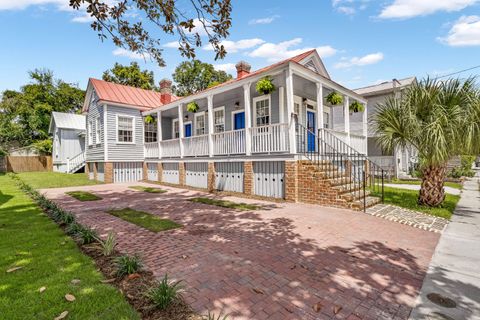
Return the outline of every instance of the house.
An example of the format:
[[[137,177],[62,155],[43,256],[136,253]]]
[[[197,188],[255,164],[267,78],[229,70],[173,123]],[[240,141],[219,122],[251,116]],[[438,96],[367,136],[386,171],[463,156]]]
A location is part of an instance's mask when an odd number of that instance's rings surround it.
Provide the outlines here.
[[[52,155],[53,171],[67,173],[72,173],[77,172],[85,167],[85,151],[86,117],[82,115],[68,113],[52,112],[51,121],[49,127],[49,134],[53,135]]]
[[[397,148],[391,153],[387,153],[379,147],[376,141],[375,134],[371,126],[368,131],[368,157],[386,170],[393,176],[400,178],[409,176],[410,170],[414,164],[418,154],[414,147],[408,146],[405,148]],[[377,111],[377,107],[386,101],[390,97],[400,97],[403,91],[417,81],[415,77],[410,77],[399,80],[395,79],[391,81],[383,82],[379,84],[356,89],[354,91],[369,100],[368,119],[371,119]],[[362,122],[358,115],[354,115],[352,121],[357,127]]]
[[[217,190],[241,193],[251,196],[275,198],[340,207],[365,207],[379,200],[369,196],[365,180],[378,173],[365,156],[367,149],[367,98],[339,84],[332,80],[316,50],[311,50],[296,56],[252,72],[247,62],[237,63],[237,78],[186,97],[177,97],[172,94],[171,81],[162,79],[159,92],[130,87],[94,79],[89,80],[83,111],[87,118],[86,170],[90,178],[112,183],[135,181],[142,179],[209,190]],[[365,111],[360,113],[361,125],[351,132],[349,106],[354,100],[364,105]],[[272,92],[260,93],[256,90],[257,83],[266,77],[276,86]],[[343,97],[341,105],[331,106],[324,99],[334,91]],[[331,126],[334,119],[342,119],[342,128],[338,130]],[[190,110],[193,104],[198,108],[194,111]]]

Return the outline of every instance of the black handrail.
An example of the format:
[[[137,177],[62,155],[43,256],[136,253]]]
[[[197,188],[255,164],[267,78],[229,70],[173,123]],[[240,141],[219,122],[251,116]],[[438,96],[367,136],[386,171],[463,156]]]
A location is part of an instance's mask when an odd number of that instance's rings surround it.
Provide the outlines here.
[[[347,192],[351,194],[352,201],[363,199],[364,212],[366,209],[366,199],[368,190],[380,194],[382,203],[384,200],[384,169],[369,159],[366,155],[359,152],[343,141],[328,130],[320,129],[316,132],[313,132],[301,124],[296,123],[297,145],[297,152],[302,154],[325,173],[327,179],[331,179],[334,184],[343,186]]]

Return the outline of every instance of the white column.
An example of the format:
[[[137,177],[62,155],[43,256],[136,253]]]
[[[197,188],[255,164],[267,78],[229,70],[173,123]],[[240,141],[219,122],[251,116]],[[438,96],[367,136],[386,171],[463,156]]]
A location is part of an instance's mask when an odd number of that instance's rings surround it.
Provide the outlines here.
[[[344,96],[344,131],[346,132],[347,136],[347,143],[350,147],[350,116],[349,107],[350,103],[349,98],[348,96]]]
[[[178,107],[178,117],[179,129],[179,133],[180,153],[180,157],[183,158],[184,154],[184,147],[183,143],[184,133],[184,127],[183,116],[184,118],[183,111],[183,104],[180,104]]]
[[[290,67],[287,71],[286,82],[286,91],[287,97],[286,95],[287,105],[287,118],[289,122],[289,141],[290,153],[296,153],[296,134],[295,121],[292,116],[294,113],[294,104],[293,81],[293,75]]]
[[[285,118],[285,99],[284,95],[285,89],[284,87],[279,87],[279,117],[280,123],[285,123],[287,122]]]
[[[162,139],[163,140],[162,124],[161,117],[161,111],[158,111],[157,114],[157,134],[158,150],[158,156],[160,160],[162,156],[161,144]]]
[[[244,92],[244,96],[245,118],[245,145],[246,155],[251,155],[251,130],[250,130],[252,122],[252,112],[250,102],[251,101],[250,96],[250,87],[251,85],[252,84],[248,83],[243,86]]]
[[[213,106],[213,95],[209,95],[207,98],[208,115],[208,119],[207,124],[208,122],[208,131],[209,157],[213,157],[214,153],[213,136],[214,127]]]
[[[321,135],[323,132],[324,121],[323,102],[323,85],[320,83],[316,83],[317,91],[317,130]]]
[[[365,138],[365,154],[368,155],[368,104],[366,101],[364,105],[363,122],[363,134]]]

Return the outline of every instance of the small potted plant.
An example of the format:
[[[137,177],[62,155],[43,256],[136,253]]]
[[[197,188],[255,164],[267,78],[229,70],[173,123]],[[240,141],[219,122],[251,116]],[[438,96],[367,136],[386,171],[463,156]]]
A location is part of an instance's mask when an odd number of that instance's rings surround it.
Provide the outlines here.
[[[152,115],[148,115],[144,118],[144,122],[147,124],[149,124],[153,123],[155,119],[154,118]]]
[[[199,108],[198,104],[194,101],[191,102],[187,104],[187,108],[186,108],[188,112],[190,112],[194,113],[198,111],[199,109]]]
[[[364,105],[361,103],[357,101],[353,101],[349,106],[349,108],[350,112],[355,113],[359,112],[363,112],[365,109]]]
[[[270,76],[266,76],[258,81],[256,85],[256,90],[259,94],[263,94],[264,95],[269,94],[276,90],[275,85],[274,85],[271,77]]]
[[[339,105],[343,103],[343,97],[338,92],[334,91],[331,92],[331,93],[327,95],[326,99],[327,103],[328,103],[333,106]]]

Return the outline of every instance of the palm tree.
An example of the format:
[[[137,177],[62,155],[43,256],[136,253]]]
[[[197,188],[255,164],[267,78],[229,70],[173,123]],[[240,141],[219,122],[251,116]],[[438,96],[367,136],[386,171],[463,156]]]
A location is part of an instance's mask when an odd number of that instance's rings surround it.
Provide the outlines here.
[[[415,83],[404,91],[399,98],[391,97],[378,106],[378,111],[372,119],[374,129],[378,138],[377,142],[381,147],[390,152],[399,147],[413,146],[418,149],[422,182],[418,200],[419,204],[431,206],[439,206],[445,198],[444,187],[444,182],[448,160],[455,156],[465,154],[480,154],[480,94],[474,78],[470,78],[466,80],[450,79],[446,81],[428,79]]]

